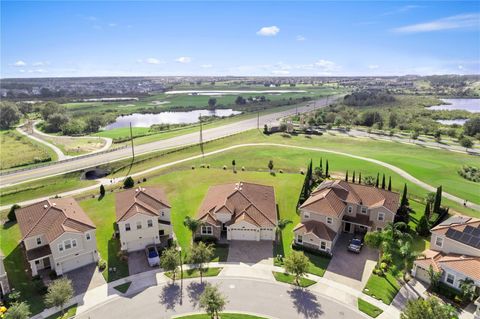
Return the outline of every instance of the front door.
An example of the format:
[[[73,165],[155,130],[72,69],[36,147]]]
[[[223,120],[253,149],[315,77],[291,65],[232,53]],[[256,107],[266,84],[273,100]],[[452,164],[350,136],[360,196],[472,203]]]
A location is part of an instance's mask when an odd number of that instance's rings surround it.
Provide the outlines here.
[[[44,268],[50,268],[51,266],[50,262],[50,258],[48,257],[47,257],[43,259],[43,262]]]
[[[351,230],[351,224],[349,223],[344,223],[344,231],[346,232],[350,232]]]

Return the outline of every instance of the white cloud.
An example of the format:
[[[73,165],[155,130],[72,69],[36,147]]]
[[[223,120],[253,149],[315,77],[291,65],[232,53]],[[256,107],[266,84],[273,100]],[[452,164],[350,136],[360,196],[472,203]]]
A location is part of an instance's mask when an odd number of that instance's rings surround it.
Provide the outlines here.
[[[211,68],[214,66],[211,64],[203,64],[199,66],[202,68]]]
[[[379,65],[373,64],[372,65],[368,65],[368,69],[374,70],[379,68]]]
[[[186,64],[191,62],[192,60],[192,58],[190,57],[183,56],[178,58],[175,61],[179,63]]]
[[[458,69],[461,70],[465,69],[464,68],[464,66],[462,65],[458,65]]]
[[[18,67],[22,67],[27,65],[27,63],[21,60],[19,60],[15,62],[14,65],[14,66]]]
[[[108,26],[111,27],[115,27],[118,25],[115,23],[109,23]]]
[[[412,33],[429,32],[445,30],[461,29],[476,28],[480,27],[480,14],[476,13],[469,14],[465,14],[447,17],[423,23],[409,25],[393,29],[394,32],[401,33]]]
[[[276,26],[270,26],[268,27],[263,27],[255,34],[262,36],[275,36],[278,32],[279,34],[280,29]]]
[[[46,70],[44,69],[31,69],[26,72],[30,73],[46,73]]]
[[[273,70],[271,73],[274,75],[289,75],[290,73],[289,71],[283,70]]]
[[[305,37],[301,35],[297,35],[296,38],[297,41],[304,41],[307,39]]]
[[[154,58],[147,58],[145,61],[145,63],[150,64],[159,64],[162,62],[158,59]]]
[[[32,63],[32,66],[44,66],[49,65],[49,62],[40,61]]]
[[[338,69],[338,68],[337,64],[333,62],[328,60],[321,59],[314,63],[314,67],[315,66],[325,71],[332,71]]]

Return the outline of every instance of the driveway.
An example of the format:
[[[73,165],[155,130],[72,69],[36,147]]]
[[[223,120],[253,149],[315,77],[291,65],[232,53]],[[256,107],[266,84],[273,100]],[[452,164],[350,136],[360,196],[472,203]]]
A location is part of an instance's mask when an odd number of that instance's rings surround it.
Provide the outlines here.
[[[232,262],[252,264],[261,263],[271,263],[273,256],[273,241],[230,241],[229,246],[229,251],[228,255],[227,262]]]
[[[76,269],[65,274],[66,277],[71,280],[76,295],[84,293],[88,290],[98,287],[106,283],[106,282],[102,274],[98,269],[95,264],[92,264]]]
[[[153,267],[150,267],[144,250],[138,250],[140,251],[130,252],[128,255],[128,257],[129,275],[132,275],[148,271],[153,269]]]
[[[352,238],[352,234],[342,233],[337,241],[333,250],[333,257],[325,273],[324,277],[346,285],[361,291],[365,285],[375,265],[378,258],[378,252],[375,250],[365,246],[361,250],[360,254],[352,253],[347,250],[348,242]]]

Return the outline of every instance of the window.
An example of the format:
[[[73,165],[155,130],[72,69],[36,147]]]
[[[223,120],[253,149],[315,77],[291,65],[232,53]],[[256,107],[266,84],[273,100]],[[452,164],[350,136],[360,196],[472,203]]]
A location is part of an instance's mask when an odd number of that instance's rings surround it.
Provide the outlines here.
[[[326,220],[327,224],[332,224],[333,223],[333,219],[331,217],[327,217]]]
[[[436,237],[435,244],[436,246],[441,247],[442,247],[443,243],[443,238],[441,237]]]
[[[58,249],[61,253],[64,249],[63,244],[59,243],[61,244],[58,244]]]
[[[303,244],[303,239],[301,235],[297,235],[297,242],[301,244],[302,242]]]
[[[201,229],[201,234],[204,235],[211,235],[213,234],[213,230],[212,226],[202,226]]]
[[[367,214],[367,207],[362,207],[361,209],[361,213],[366,214]]]
[[[125,226],[125,231],[130,231],[131,229],[131,227],[129,223],[126,223]]]
[[[304,218],[306,219],[310,218],[310,214],[306,212],[304,212]]]
[[[40,261],[41,260],[35,260],[35,264],[38,265],[39,265]]]
[[[72,241],[72,246],[75,247],[77,246],[77,243],[75,239],[73,240]]]
[[[64,240],[64,244],[65,250],[66,250],[70,249],[72,246],[72,244],[70,240],[66,240],[65,242]]]
[[[136,229],[138,230],[142,228],[142,224],[141,221],[138,221],[136,224]]]
[[[41,238],[39,237],[35,240],[37,241],[37,245],[41,245],[42,243]]]
[[[381,212],[379,212],[378,215],[378,221],[384,221],[385,213]]]
[[[455,281],[455,276],[449,273],[447,273],[446,280],[446,282],[452,285],[454,285]]]
[[[147,220],[147,226],[148,228],[153,227],[153,221],[151,220]]]
[[[86,240],[90,240],[91,239],[91,235],[88,233],[86,233]]]
[[[166,215],[165,214],[162,210],[161,215],[162,217]]]
[[[162,236],[166,233],[165,232],[162,228],[160,231],[159,229],[159,235]]]
[[[320,245],[320,249],[323,250],[327,249],[326,248],[326,242],[322,241]]]
[[[352,213],[353,211],[353,207],[352,206],[348,206],[348,213]]]

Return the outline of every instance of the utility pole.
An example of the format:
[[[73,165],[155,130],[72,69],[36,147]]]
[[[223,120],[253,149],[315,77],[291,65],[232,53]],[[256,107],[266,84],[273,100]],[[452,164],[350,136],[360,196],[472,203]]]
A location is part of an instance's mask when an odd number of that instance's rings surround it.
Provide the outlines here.
[[[257,129],[259,129],[259,111],[257,111]]]
[[[131,121],[130,124],[130,133],[131,141],[132,157],[132,162],[133,162],[135,157],[134,146],[133,137],[132,128]]]

